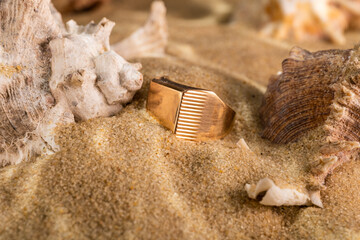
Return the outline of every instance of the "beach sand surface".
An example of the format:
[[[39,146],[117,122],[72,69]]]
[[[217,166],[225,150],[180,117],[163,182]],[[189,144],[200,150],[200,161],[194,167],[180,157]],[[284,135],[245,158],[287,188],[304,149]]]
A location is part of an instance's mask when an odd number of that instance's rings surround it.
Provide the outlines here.
[[[254,183],[265,177],[271,178],[279,185],[293,187],[303,192],[310,178],[309,163],[319,149],[319,141],[323,136],[319,129],[314,129],[294,143],[278,145],[261,138],[262,127],[259,117],[259,110],[269,77],[281,70],[281,63],[293,46],[298,45],[313,51],[323,49],[352,47],[360,37],[360,33],[348,32],[346,46],[337,46],[324,41],[299,43],[277,41],[259,36],[258,31],[260,24],[257,1],[186,0],[180,1],[170,0],[165,2],[168,8],[169,42],[166,55],[162,58],[143,58],[130,60],[143,64],[144,85],[131,102],[118,116],[99,118],[60,127],[56,138],[62,150],[50,156],[40,156],[30,161],[0,169],[0,239],[360,239],[360,163],[357,159],[344,164],[327,177],[325,189],[321,192],[324,208],[309,206],[276,207],[262,206],[258,201],[249,199],[244,188],[246,183]],[[190,142],[177,139],[172,132],[161,126],[145,109],[150,79],[165,76],[177,82],[214,91],[237,112],[233,129],[230,134],[221,140],[205,142]],[[146,21],[151,0],[124,0],[114,2],[86,12],[65,15],[64,20],[73,19],[82,24],[105,17],[116,22],[111,41],[115,42],[127,36]],[[210,4],[230,4],[232,12],[224,17],[211,8]],[[236,144],[242,137],[251,150],[240,149]]]

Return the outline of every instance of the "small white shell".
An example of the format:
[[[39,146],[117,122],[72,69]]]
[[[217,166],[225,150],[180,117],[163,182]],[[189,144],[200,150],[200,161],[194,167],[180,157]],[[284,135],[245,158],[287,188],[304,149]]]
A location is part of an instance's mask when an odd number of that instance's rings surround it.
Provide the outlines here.
[[[263,192],[266,192],[264,196],[260,202],[260,204],[271,206],[280,206],[287,205],[285,206],[303,205],[307,205],[311,204],[311,203],[320,207],[323,207],[321,202],[319,193],[315,192],[310,195],[308,192],[304,193],[300,192],[295,189],[285,188],[281,188],[276,185],[271,179],[267,178],[263,178],[256,184],[245,184],[245,190],[247,191],[249,198],[256,199],[259,194]]]
[[[237,142],[237,145],[240,149],[244,150],[251,151],[251,150],[244,139],[242,138]]]

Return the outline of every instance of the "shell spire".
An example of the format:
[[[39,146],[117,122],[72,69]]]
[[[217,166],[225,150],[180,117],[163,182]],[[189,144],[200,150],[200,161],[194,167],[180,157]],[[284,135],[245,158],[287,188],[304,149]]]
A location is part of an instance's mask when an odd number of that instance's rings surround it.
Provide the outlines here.
[[[162,1],[155,1],[152,3],[150,16],[144,26],[133,33],[129,37],[117,43],[112,46],[113,50],[115,51],[126,59],[129,59],[139,57],[160,56],[164,55],[168,40],[168,34],[166,16],[166,7]]]

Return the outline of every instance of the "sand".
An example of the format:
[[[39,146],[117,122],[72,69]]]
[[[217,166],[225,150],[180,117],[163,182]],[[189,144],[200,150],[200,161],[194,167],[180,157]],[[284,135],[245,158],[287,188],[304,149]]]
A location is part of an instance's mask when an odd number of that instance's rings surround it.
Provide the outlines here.
[[[30,161],[0,169],[0,239],[360,239],[360,161],[356,160],[346,163],[334,171],[326,180],[326,188],[321,192],[324,208],[312,207],[268,207],[248,198],[244,188],[245,183],[254,183],[264,177],[269,177],[279,184],[288,184],[303,191],[309,180],[309,163],[318,150],[321,133],[317,128],[301,138],[298,142],[285,145],[276,145],[260,137],[262,129],[258,111],[267,82],[270,76],[280,70],[282,59],[286,57],[293,43],[276,41],[259,37],[254,22],[249,20],[255,15],[256,6],[244,4],[244,1],[228,1],[237,4],[233,14],[237,20],[226,24],[216,24],[210,10],[203,6],[203,1],[189,0],[179,1],[167,1],[170,36],[170,43],[165,58],[146,58],[132,60],[143,64],[144,84],[131,103],[116,117],[100,118],[60,127],[57,138],[62,150],[50,156],[40,156]],[[164,75],[180,83],[213,90],[238,113],[231,133],[222,140],[198,143],[178,140],[171,132],[160,125],[145,109],[149,80]],[[104,16],[117,22],[112,39],[113,43],[141,25],[147,17],[148,0],[134,1],[124,0],[88,12],[65,16],[66,19],[74,18],[83,24],[92,19],[97,21]],[[312,50],[338,47],[325,42],[297,44]],[[252,151],[241,150],[235,143],[243,137]],[[360,33],[349,33],[347,47],[351,46]]]

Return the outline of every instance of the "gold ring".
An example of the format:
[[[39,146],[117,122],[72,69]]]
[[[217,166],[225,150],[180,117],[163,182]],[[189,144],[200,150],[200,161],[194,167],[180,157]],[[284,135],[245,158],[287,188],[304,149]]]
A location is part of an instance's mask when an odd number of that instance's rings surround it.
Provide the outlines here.
[[[161,124],[174,132],[178,138],[195,141],[202,141],[212,139],[219,139],[228,134],[233,124],[235,115],[235,111],[228,106],[213,92],[208,90],[186,86],[172,81],[164,77],[157,79],[153,79],[150,84],[147,102],[147,110],[158,119]]]

